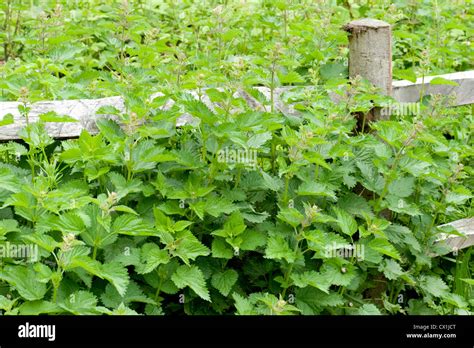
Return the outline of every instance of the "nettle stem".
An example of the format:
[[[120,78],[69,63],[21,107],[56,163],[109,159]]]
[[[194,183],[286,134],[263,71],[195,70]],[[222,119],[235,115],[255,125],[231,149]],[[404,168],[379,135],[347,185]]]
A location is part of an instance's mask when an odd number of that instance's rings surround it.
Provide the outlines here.
[[[281,296],[284,300],[287,291],[290,286],[287,286],[290,277],[294,267],[294,262],[290,263],[290,264],[288,269],[284,276],[284,285],[285,287],[282,292]],[[300,241],[302,240],[301,236],[303,232],[303,228],[301,228],[299,232],[297,232],[295,227],[296,237],[296,243],[293,252],[295,255],[299,253],[300,249]]]
[[[290,179],[288,175],[286,173],[285,176],[285,186],[283,198],[283,202],[286,207],[288,204],[288,199],[289,181]]]
[[[391,166],[386,177],[385,183],[381,193],[377,200],[375,204],[374,209],[377,213],[381,210],[380,207],[382,203],[382,201],[385,197],[387,195],[389,186],[392,182],[393,181],[395,172],[397,168],[399,162],[406,148],[406,145],[404,144],[397,153]]]

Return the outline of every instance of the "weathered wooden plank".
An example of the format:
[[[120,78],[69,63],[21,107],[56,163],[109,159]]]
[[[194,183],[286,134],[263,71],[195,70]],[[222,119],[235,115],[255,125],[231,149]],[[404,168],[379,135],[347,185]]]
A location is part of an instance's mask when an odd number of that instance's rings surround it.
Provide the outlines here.
[[[66,122],[56,123],[50,122],[46,124],[46,129],[49,135],[55,138],[78,137],[83,129],[87,130],[92,133],[96,133],[97,129],[95,123],[97,117],[96,112],[101,107],[110,105],[122,110],[124,109],[124,102],[122,97],[110,97],[108,98],[80,100],[46,101],[37,102],[31,105],[31,110],[28,117],[30,123],[37,122],[40,115],[50,111],[54,111],[60,115],[67,115],[77,120],[77,122]],[[2,118],[7,114],[11,113],[14,117],[14,123],[12,124],[0,127],[0,140],[12,140],[19,139],[18,133],[26,124],[26,119],[22,116],[18,110],[19,102],[4,102],[0,104],[0,118]]]
[[[467,248],[474,245],[474,217],[459,220],[446,224],[440,226],[438,227],[448,226],[448,225],[453,227],[460,233],[464,236],[460,236],[449,234],[441,234],[437,242],[442,245],[447,246],[448,250],[455,251]]]
[[[448,96],[449,95],[454,95],[453,105],[459,105],[474,104],[474,70],[469,71],[434,76],[427,76],[423,78],[418,78],[416,82],[414,83],[405,80],[397,81],[393,81],[393,98],[400,102],[417,102],[420,97],[421,91],[424,90],[424,95],[434,95],[439,94]],[[457,83],[460,86],[433,84],[429,84],[435,77],[440,77]]]

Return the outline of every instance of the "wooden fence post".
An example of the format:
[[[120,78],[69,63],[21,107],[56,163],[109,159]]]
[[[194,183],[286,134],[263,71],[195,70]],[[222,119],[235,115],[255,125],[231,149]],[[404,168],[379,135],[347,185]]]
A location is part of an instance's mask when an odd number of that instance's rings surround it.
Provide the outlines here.
[[[343,27],[349,34],[349,76],[352,77],[360,76],[366,79],[376,86],[380,88],[385,95],[392,96],[392,63],[391,40],[391,29],[389,24],[383,21],[372,19],[361,19],[352,21]],[[367,120],[372,121],[376,119],[382,118],[380,110],[375,110],[368,115]]]

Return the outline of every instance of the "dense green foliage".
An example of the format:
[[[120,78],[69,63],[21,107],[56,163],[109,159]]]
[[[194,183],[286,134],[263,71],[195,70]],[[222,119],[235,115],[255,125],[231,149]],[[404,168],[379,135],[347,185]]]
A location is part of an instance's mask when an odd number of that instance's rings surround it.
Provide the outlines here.
[[[0,309],[6,314],[66,313],[79,314],[175,314],[367,314],[390,313],[427,314],[469,314],[474,310],[471,249],[435,257],[446,252],[436,242],[443,223],[474,215],[472,204],[473,175],[472,138],[474,119],[471,107],[448,108],[440,97],[425,98],[418,113],[366,125],[370,132],[358,132],[354,115],[391,102],[362,80],[347,80],[347,35],[339,28],[353,17],[373,17],[393,23],[395,77],[409,79],[422,75],[472,69],[473,13],[464,2],[366,1],[357,6],[353,1],[229,1],[222,5],[215,1],[40,1],[44,6],[31,6],[30,1],[5,0],[2,5],[4,64],[0,66],[2,99],[23,101],[22,114],[28,117],[28,102],[46,99],[96,98],[121,94],[126,100],[127,112],[106,108],[101,112],[116,115],[124,127],[109,119],[98,120],[99,135],[81,134],[80,138],[56,142],[45,134],[44,121],[69,121],[52,113],[20,130],[21,141],[0,145],[0,245],[38,245],[39,259],[0,258]],[[250,87],[260,84],[272,90],[283,85],[297,86],[284,96],[302,114],[297,117],[277,111],[272,102]],[[266,110],[253,110],[235,91],[243,89],[266,106]],[[176,128],[176,119],[187,112],[199,122]],[[363,252],[357,257],[337,253],[350,245]],[[248,155],[247,162],[221,154],[239,150]],[[212,111],[201,100],[205,93],[217,105]],[[328,94],[340,94],[341,102],[334,105]],[[166,110],[160,109],[170,97],[176,103]],[[183,92],[197,88],[199,100]],[[165,97],[148,98],[159,90]],[[315,85],[308,91],[298,85]]]

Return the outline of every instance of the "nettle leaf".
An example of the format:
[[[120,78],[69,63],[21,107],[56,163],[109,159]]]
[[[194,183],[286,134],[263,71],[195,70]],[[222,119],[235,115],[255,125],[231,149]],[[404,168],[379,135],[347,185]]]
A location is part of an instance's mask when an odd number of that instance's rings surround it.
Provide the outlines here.
[[[210,250],[195,237],[189,230],[184,230],[176,233],[174,242],[166,247],[172,256],[177,256],[184,262],[189,265],[189,260],[195,260],[199,256],[206,256],[210,254]]]
[[[243,241],[240,245],[240,249],[243,250],[249,250],[253,251],[260,247],[262,247],[266,245],[267,239],[267,234],[261,231],[251,230],[245,230],[241,236]]]
[[[336,292],[331,292],[327,293],[312,287],[304,287],[306,288],[297,289],[295,293],[296,305],[301,311],[303,315],[311,315],[320,314],[323,309],[327,307],[335,307],[342,306],[345,301],[343,297]]]
[[[368,247],[380,253],[391,257],[395,259],[400,261],[401,259],[399,252],[395,249],[395,248],[387,239],[383,238],[379,238],[377,237],[372,240],[368,243]]]
[[[417,216],[422,214],[419,208],[416,204],[408,202],[406,199],[401,198],[397,196],[390,195],[386,197],[386,201],[388,204],[388,208],[393,211],[399,213],[406,214],[412,216]]]
[[[458,205],[464,204],[467,200],[472,198],[473,197],[471,192],[468,188],[461,186],[457,186],[447,193],[446,198],[446,202],[451,204]]]
[[[0,309],[6,311],[10,311],[14,305],[16,301],[8,298],[2,295],[0,295]],[[32,302],[28,302],[26,303],[30,303]]]
[[[164,249],[160,249],[160,247],[154,243],[147,243],[142,246],[141,250],[141,254],[140,256],[141,262],[136,268],[137,274],[144,274],[152,272],[159,265],[168,263],[170,259],[168,252]]]
[[[211,281],[212,286],[216,288],[224,296],[228,296],[234,285],[237,281],[238,277],[238,273],[232,269],[228,269],[228,270],[221,272],[213,274]]]
[[[469,309],[469,305],[467,301],[460,295],[451,293],[446,293],[448,294],[443,295],[443,302],[445,302],[457,307],[460,308],[468,310]]]
[[[41,300],[33,301],[24,302],[18,309],[20,315],[32,315],[49,314],[53,314],[62,313],[66,311],[55,303]]]
[[[112,225],[112,231],[117,234],[120,234],[134,236],[157,236],[158,232],[154,229],[152,225],[139,217],[131,214],[124,214],[117,217],[114,221]]]
[[[192,117],[197,117],[201,119],[203,123],[214,124],[216,119],[216,115],[202,102],[194,99],[190,96],[186,96],[186,100],[181,101],[185,107],[186,111],[190,113]]]
[[[385,184],[385,179],[381,176],[376,168],[365,163],[360,162],[356,162],[357,165],[361,172],[362,177],[361,184],[369,190],[380,194]]]
[[[20,230],[18,227],[18,223],[16,220],[10,219],[6,219],[4,220],[0,220],[0,241],[7,234],[11,232],[19,232]]]
[[[31,264],[29,267],[19,265],[15,266],[7,265],[0,271],[0,279],[6,282],[16,289],[22,297],[28,301],[41,300],[47,292],[47,288],[45,284],[39,281],[36,277],[36,273]]]
[[[285,259],[289,263],[294,262],[296,258],[296,254],[290,247],[284,237],[279,235],[270,235],[267,240],[267,245],[265,251],[265,258],[270,259]]]
[[[333,209],[336,214],[337,218],[337,223],[342,232],[347,235],[352,236],[358,229],[358,225],[355,219],[349,214],[343,210],[336,207]]]
[[[361,217],[367,216],[372,218],[373,213],[369,204],[364,198],[358,195],[351,192],[346,195],[342,197],[338,201],[338,206],[343,210],[347,212],[352,215],[355,215]]]
[[[321,266],[320,273],[324,278],[323,284],[327,283],[333,285],[344,286],[348,286],[357,275],[352,264],[348,263],[344,263],[343,265],[338,264],[337,261],[325,261],[325,263]]]
[[[324,156],[317,152],[309,152],[311,153],[306,153],[304,154],[304,158],[311,163],[321,166],[331,171],[334,169],[326,162]]]
[[[111,143],[121,143],[126,137],[124,132],[117,123],[113,120],[105,118],[98,118],[96,122],[97,127],[107,140]]]
[[[255,310],[254,309],[254,304],[251,300],[244,297],[234,292],[232,296],[235,302],[235,306],[237,311],[237,315],[252,315],[256,314]]]
[[[320,196],[329,197],[335,199],[336,197],[335,191],[327,184],[323,183],[311,182],[305,182],[300,185],[300,186],[297,191],[298,195],[307,196]]]
[[[106,263],[102,265],[101,277],[107,280],[113,284],[119,294],[123,295],[127,288],[129,281],[129,277],[127,269],[118,263],[112,262],[114,263]]]
[[[344,237],[337,233],[331,232],[327,232],[320,230],[312,230],[308,231],[305,231],[303,235],[306,240],[308,244],[308,249],[315,251],[313,258],[323,258],[334,257],[338,249],[348,246],[348,243]]]
[[[234,252],[232,248],[226,243],[224,239],[218,237],[213,239],[212,246],[212,257],[215,258],[219,258],[230,259],[234,256]]]
[[[21,184],[20,179],[16,173],[10,168],[6,167],[0,167],[0,189],[3,189],[12,192],[16,193],[20,191],[20,186]]]
[[[327,276],[321,274],[315,271],[309,271],[299,274],[292,274],[291,277],[293,281],[295,286],[303,288],[309,286],[316,288],[322,291],[327,294],[329,293],[329,288],[331,284]]]
[[[207,301],[211,301],[204,277],[203,272],[195,265],[191,266],[183,265],[178,267],[174,273],[171,278],[175,285],[180,289],[186,287],[190,287],[198,296]]]
[[[459,279],[466,283],[470,285],[474,285],[474,279],[463,278]]]
[[[267,172],[262,171],[261,173],[263,178],[263,183],[264,187],[269,189],[273,191],[279,191],[282,186],[282,184],[281,180],[266,173]]]
[[[93,293],[86,291],[77,291],[66,297],[63,301],[59,303],[59,307],[74,315],[91,315],[98,314],[98,310],[96,309],[97,303],[97,299]]]
[[[236,211],[230,216],[224,224],[223,229],[217,230],[211,233],[214,235],[219,236],[226,238],[227,237],[232,238],[241,234],[244,232],[247,226],[245,224],[242,216],[240,212]]]
[[[120,174],[116,172],[110,172],[106,175],[109,177],[110,181],[115,187],[115,192],[117,193],[118,199],[120,199],[126,196],[130,193],[141,192],[143,188],[143,184],[141,180],[135,178],[129,181],[128,181]]]
[[[44,234],[34,233],[32,234],[25,235],[21,238],[23,239],[30,242],[35,244],[49,252],[53,252],[56,248],[60,246],[60,243],[55,240],[54,238],[47,234]]]
[[[373,304],[364,304],[364,305],[356,310],[355,314],[358,315],[380,315],[382,314],[378,308]]]
[[[72,213],[67,215],[68,219],[64,221],[60,226],[70,230],[71,233],[80,234],[81,237],[88,245],[100,248],[111,244],[117,239],[117,232],[110,230],[110,219],[104,219],[101,215],[100,208],[95,205],[91,205],[84,207],[83,211],[77,212],[76,216]]]
[[[269,140],[272,139],[272,133],[270,132],[261,132],[263,133],[258,133],[249,138],[247,142],[247,147],[250,149],[257,149],[259,148]]]
[[[111,105],[106,105],[99,107],[95,114],[104,115],[120,115],[121,113],[121,111],[115,107]]]
[[[399,167],[403,170],[412,175],[416,177],[418,177],[422,175],[427,173],[427,169],[431,166],[428,162],[421,161],[407,156],[403,156],[399,162]]]
[[[131,280],[124,295],[120,295],[115,288],[109,284],[106,288],[104,293],[101,296],[101,300],[103,304],[107,307],[115,309],[119,307],[121,303],[128,305],[133,302],[153,304],[157,303],[145,295],[137,283]]]
[[[71,233],[78,235],[90,227],[92,222],[90,218],[87,214],[76,211],[69,211],[60,215],[56,221],[51,225],[52,229],[60,231],[64,233],[64,234]]]
[[[96,276],[102,279],[105,279],[114,285],[118,292],[123,295],[125,293],[129,280],[127,269],[118,262],[113,262],[102,264],[98,261],[86,256],[83,251],[76,252],[75,256],[72,252],[67,252],[69,260],[64,263],[63,268],[66,270],[70,270],[74,268],[79,267]],[[81,250],[77,247],[72,250]]]
[[[36,273],[37,273],[37,280],[43,283],[48,283],[52,277],[53,273],[51,269],[46,265],[39,263],[35,263],[33,267]]]
[[[269,215],[270,216],[267,212],[263,212],[259,213],[258,212],[254,213],[249,213],[243,212],[242,215],[246,221],[253,223],[261,223],[268,219]]]
[[[395,196],[400,197],[406,197],[410,196],[413,192],[414,190],[415,178],[413,177],[402,177],[396,179],[392,182],[390,183],[388,187],[389,193]]]
[[[277,217],[281,220],[287,223],[291,226],[295,228],[301,224],[304,220],[304,215],[301,213],[295,208],[285,208],[280,210]]]
[[[449,292],[449,288],[446,284],[440,277],[427,275],[421,275],[418,280],[418,283],[421,289],[427,293],[436,297],[443,297]]]
[[[387,279],[393,280],[398,278],[405,273],[397,262],[391,259],[384,259],[382,263],[380,265],[378,269],[380,271],[382,271]]]
[[[203,211],[204,212],[214,217],[218,217],[224,214],[230,214],[237,210],[238,208],[236,205],[224,197],[207,197],[204,202]],[[199,217],[203,220],[203,215]]]
[[[153,169],[156,165],[156,163],[166,162],[175,160],[175,156],[166,152],[164,148],[155,144],[155,141],[151,140],[144,140],[134,147],[131,154],[132,170],[137,173],[147,170]]]

